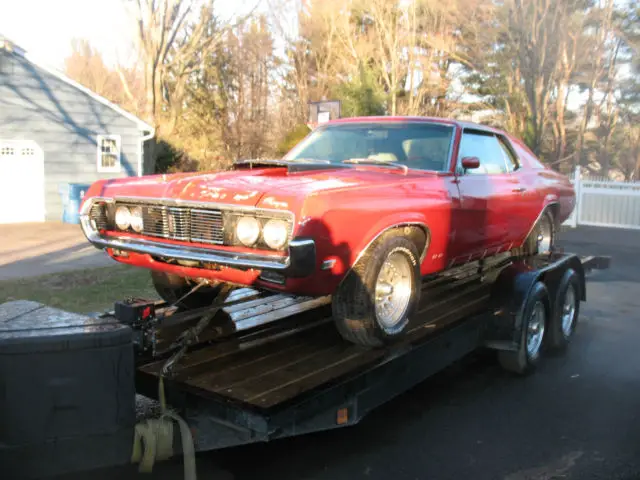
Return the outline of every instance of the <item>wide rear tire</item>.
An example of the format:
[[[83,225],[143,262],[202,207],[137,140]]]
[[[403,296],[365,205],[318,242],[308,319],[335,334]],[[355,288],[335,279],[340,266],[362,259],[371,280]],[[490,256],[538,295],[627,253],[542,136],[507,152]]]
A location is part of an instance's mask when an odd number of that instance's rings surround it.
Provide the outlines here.
[[[220,284],[213,286],[203,286],[183,299],[179,300],[198,284],[178,275],[156,271],[151,271],[151,276],[154,287],[161,298],[171,305],[175,304],[179,308],[187,310],[201,308],[211,305],[219,293],[221,288]]]
[[[380,346],[398,339],[406,333],[409,321],[418,307],[421,285],[419,253],[414,243],[403,235],[401,230],[385,233],[373,243],[354,266],[332,297],[333,317],[339,332],[345,339],[353,343],[368,346]]]

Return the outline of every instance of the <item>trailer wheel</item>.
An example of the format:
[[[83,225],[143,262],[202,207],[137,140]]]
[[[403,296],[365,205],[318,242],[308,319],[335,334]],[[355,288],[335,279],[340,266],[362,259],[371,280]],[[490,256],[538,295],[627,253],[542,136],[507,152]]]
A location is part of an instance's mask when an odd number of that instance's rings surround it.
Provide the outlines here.
[[[540,360],[545,331],[548,323],[549,297],[547,289],[543,282],[539,281],[533,285],[532,290],[526,301],[523,311],[523,319],[521,327],[521,334],[518,349],[514,351],[499,351],[498,358],[502,367],[508,371],[523,375],[534,371]]]
[[[385,234],[368,249],[355,265],[334,294],[332,300],[333,317],[340,334],[348,341],[367,346],[379,346],[402,337],[406,330],[410,318],[415,311],[419,301],[421,284],[419,254],[416,246],[399,231],[394,230]]]
[[[212,304],[221,290],[221,285],[209,286],[202,287],[181,300],[179,299],[187,294],[196,284],[183,277],[173,274],[152,270],[151,273],[152,282],[157,293],[163,300],[170,304],[176,304],[179,308],[190,310],[205,307]]]
[[[546,341],[546,345],[550,350],[561,351],[566,349],[575,330],[579,315],[581,292],[581,284],[577,273],[572,269],[567,269],[558,286],[553,313],[549,326]]]
[[[542,255],[551,253],[555,247],[556,235],[555,222],[553,214],[548,208],[538,220],[533,229],[525,241],[523,248],[524,254],[528,256],[533,255]]]

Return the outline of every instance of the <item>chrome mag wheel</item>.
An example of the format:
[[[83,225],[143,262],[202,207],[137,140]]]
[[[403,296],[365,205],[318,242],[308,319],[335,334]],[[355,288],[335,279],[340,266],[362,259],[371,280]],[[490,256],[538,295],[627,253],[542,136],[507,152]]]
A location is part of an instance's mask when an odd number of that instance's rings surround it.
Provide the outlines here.
[[[567,338],[571,335],[574,323],[576,310],[575,306],[576,302],[576,295],[574,287],[570,284],[567,288],[562,308],[561,326],[563,334]]]
[[[544,305],[541,301],[537,301],[532,309],[527,327],[526,342],[527,355],[531,358],[535,358],[538,354],[543,341],[546,319],[546,311]]]
[[[413,279],[412,266],[409,260],[405,254],[396,251],[391,253],[387,258],[383,264],[378,275],[375,288],[375,312],[379,322],[384,328],[392,328],[402,320],[410,304],[413,287]]]
[[[547,214],[542,219],[539,225],[537,235],[537,244],[539,253],[547,253],[551,251],[553,239],[553,227],[551,223],[551,220]]]

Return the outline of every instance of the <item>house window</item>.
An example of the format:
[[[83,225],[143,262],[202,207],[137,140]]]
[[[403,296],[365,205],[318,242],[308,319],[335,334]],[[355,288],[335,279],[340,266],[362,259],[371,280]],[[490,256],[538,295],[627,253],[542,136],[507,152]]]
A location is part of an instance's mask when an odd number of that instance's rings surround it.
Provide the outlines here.
[[[97,139],[97,166],[98,172],[120,172],[121,168],[120,162],[121,152],[121,140],[119,135],[99,135]]]

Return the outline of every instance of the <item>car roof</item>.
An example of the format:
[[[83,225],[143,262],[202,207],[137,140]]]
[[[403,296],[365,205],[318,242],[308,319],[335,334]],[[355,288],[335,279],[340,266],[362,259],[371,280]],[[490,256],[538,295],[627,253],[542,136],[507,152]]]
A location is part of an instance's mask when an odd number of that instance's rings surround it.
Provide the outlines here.
[[[453,125],[463,129],[470,129],[484,131],[488,132],[505,134],[505,132],[489,126],[467,121],[462,121],[450,118],[442,117],[410,116],[362,116],[358,117],[348,117],[331,120],[322,125],[329,125],[351,123],[390,123],[395,122],[438,123],[448,125]]]

